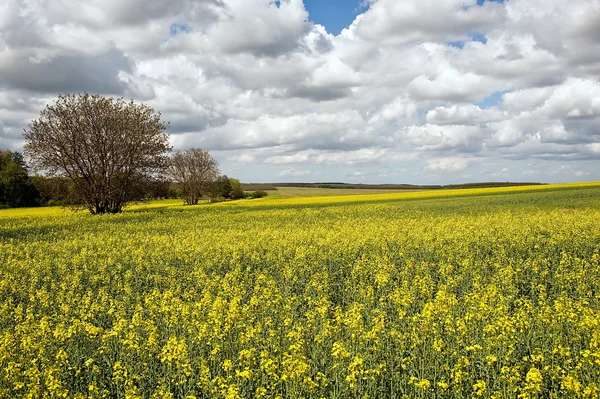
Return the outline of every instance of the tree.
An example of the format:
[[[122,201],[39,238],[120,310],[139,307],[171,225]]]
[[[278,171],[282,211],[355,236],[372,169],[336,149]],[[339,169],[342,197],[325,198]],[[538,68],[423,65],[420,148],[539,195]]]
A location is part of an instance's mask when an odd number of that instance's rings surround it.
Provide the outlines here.
[[[71,180],[78,203],[88,209],[92,214],[117,213],[129,202],[144,199],[150,185],[168,166],[170,147],[165,125],[155,111],[147,105],[85,93],[61,95],[52,105],[48,105],[41,113],[40,118],[32,121],[25,133],[25,152],[37,170],[45,170],[48,176],[64,176]]]
[[[77,206],[77,198],[74,192],[74,186],[71,180],[65,177],[59,176],[50,177],[39,175],[31,176],[32,182],[40,194],[40,205],[63,206]]]
[[[213,185],[219,175],[218,163],[208,151],[200,149],[191,149],[184,151],[179,151],[173,155],[171,161],[168,172],[170,178],[175,182],[179,184],[182,190],[182,195],[187,205],[196,205],[203,196],[208,195],[213,189]]]
[[[214,189],[213,196],[217,198],[221,198],[226,199],[230,198],[232,188],[230,180],[226,175],[218,177],[214,185]]]
[[[245,193],[243,189],[239,180],[231,178],[230,181],[232,189],[231,188],[230,194],[230,198],[233,199],[238,199],[245,198]]]
[[[32,206],[37,205],[40,196],[38,191],[29,177],[26,165],[22,155],[18,152],[14,152],[7,150],[0,150],[0,207],[15,207]]]

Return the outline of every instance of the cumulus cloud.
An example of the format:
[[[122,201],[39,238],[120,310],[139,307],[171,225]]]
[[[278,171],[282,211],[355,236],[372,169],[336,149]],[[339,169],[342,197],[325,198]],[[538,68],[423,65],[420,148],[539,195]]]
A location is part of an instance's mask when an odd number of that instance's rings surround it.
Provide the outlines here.
[[[220,50],[230,53],[248,52],[258,56],[277,56],[293,50],[298,47],[303,36],[310,31],[310,25],[304,21],[309,17],[301,0],[294,0],[282,1],[278,4],[269,0],[230,0],[226,3],[225,18],[219,23],[214,25],[208,30],[206,39],[209,45],[214,46]]]
[[[427,163],[426,169],[433,171],[457,171],[465,169],[469,165],[469,160],[464,158],[442,158],[440,159],[436,159],[428,160]]]
[[[454,69],[448,68],[432,78],[425,75],[421,75],[412,80],[408,86],[408,90],[411,96],[418,100],[434,100],[444,102],[467,102],[483,100],[490,92],[492,87],[488,81],[489,79],[470,72],[460,72]]]
[[[440,125],[451,124],[469,125],[478,124],[482,124],[499,121],[506,119],[507,117],[506,113],[495,107],[494,108],[482,109],[476,105],[472,104],[460,104],[447,107],[437,107],[427,112],[426,117],[426,122]]]
[[[278,176],[287,177],[303,177],[307,176],[311,174],[311,170],[301,169],[285,169],[281,171],[280,171],[278,175]]]
[[[362,150],[339,152],[341,151],[330,151],[308,150],[286,155],[278,155],[267,158],[264,162],[270,164],[297,164],[302,163],[325,164],[359,165],[372,164],[382,159],[387,154],[386,150],[380,149],[360,149]]]
[[[373,3],[369,10],[359,17],[350,28],[359,36],[371,40],[398,43],[430,41],[458,40],[466,37],[468,32],[484,32],[494,26],[501,25],[506,15],[505,8],[495,3],[487,2],[480,6],[477,4],[477,0],[432,0],[428,1],[412,0],[401,1],[389,0],[380,0]]]
[[[311,21],[310,8],[300,0],[175,0],[171,1],[63,0],[50,1],[6,0],[0,3],[0,148],[22,149],[22,129],[59,93],[85,91],[135,99],[153,105],[171,124],[171,142],[176,149],[199,147],[214,151],[224,172],[248,181],[270,181],[280,179],[339,181],[344,177],[381,182],[444,183],[447,179],[476,181],[536,179],[547,181],[600,179],[597,163],[600,158],[600,4],[594,1],[532,0],[491,1],[463,0],[371,0],[363,12],[337,36]]]
[[[546,100],[540,110],[549,117],[557,118],[568,117],[579,117],[600,115],[600,82],[594,80],[569,78],[564,84],[557,87]]]

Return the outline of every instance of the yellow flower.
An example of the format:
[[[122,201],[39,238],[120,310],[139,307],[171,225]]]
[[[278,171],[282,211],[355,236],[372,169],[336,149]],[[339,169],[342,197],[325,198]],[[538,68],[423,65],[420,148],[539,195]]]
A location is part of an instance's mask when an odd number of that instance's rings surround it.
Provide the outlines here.
[[[568,392],[579,393],[581,392],[581,383],[574,378],[574,377],[569,375],[562,378],[562,382],[561,384],[562,388]]]
[[[524,389],[529,392],[541,392],[543,379],[541,372],[537,368],[533,367],[528,372],[525,379],[526,385]]]
[[[230,372],[231,372],[233,368],[233,364],[231,360],[227,359],[223,361],[222,366],[225,371]]]
[[[487,388],[486,382],[482,380],[478,380],[473,386],[473,390],[476,396],[482,396],[486,394]]]

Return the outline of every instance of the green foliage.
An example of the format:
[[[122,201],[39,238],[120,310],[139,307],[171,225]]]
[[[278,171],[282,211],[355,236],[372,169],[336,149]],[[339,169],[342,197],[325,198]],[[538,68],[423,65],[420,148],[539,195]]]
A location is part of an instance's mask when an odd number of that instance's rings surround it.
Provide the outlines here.
[[[168,192],[168,198],[176,199],[177,198],[182,198],[183,194],[182,190],[178,187],[175,185],[171,184],[169,187]]]
[[[5,150],[0,150],[0,207],[18,207],[33,206],[37,205],[40,198],[38,191],[32,182],[28,175],[27,168],[21,153]]]
[[[40,204],[52,206],[56,205],[61,206],[67,206],[76,205],[78,202],[73,184],[71,180],[67,178],[57,176],[51,177],[36,175],[31,177],[31,179],[34,185],[39,192],[41,197]]]
[[[252,199],[264,198],[264,197],[268,196],[268,193],[266,191],[262,190],[255,190],[248,194],[248,197]]]
[[[240,199],[245,198],[245,193],[239,180],[238,179],[230,178],[229,181],[230,181],[231,189],[229,198],[234,199]]]
[[[231,197],[232,185],[230,179],[226,175],[222,175],[217,178],[214,184],[213,191],[213,198],[219,198],[228,199]]]

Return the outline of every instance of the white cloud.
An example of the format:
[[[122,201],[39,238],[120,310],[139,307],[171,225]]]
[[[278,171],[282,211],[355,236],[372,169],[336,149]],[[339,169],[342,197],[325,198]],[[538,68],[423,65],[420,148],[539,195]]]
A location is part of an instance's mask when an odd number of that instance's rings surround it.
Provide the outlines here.
[[[302,169],[285,169],[281,171],[280,171],[278,175],[278,176],[285,177],[303,177],[311,175],[312,172],[310,170]]]
[[[507,118],[507,114],[495,108],[482,109],[473,104],[460,104],[447,107],[437,107],[427,112],[426,117],[426,121],[429,123],[441,125],[449,124],[462,125],[482,124],[500,121]]]
[[[436,171],[457,171],[465,169],[469,164],[470,160],[463,158],[443,158],[439,159],[428,160],[426,168],[427,170]]]
[[[502,106],[508,111],[513,113],[526,112],[531,111],[540,106],[549,98],[552,93],[552,87],[533,87],[535,88],[523,89],[512,92],[506,93],[503,96]]]
[[[478,6],[476,0],[432,0],[428,1],[412,0],[399,1],[391,0],[379,0],[374,2],[366,13],[358,18],[350,28],[355,34],[368,40],[381,41],[395,44],[400,43],[445,40],[459,40],[467,37],[467,32],[478,31],[484,31],[502,23],[505,16],[505,8],[495,3],[486,3],[482,6]]]
[[[326,164],[358,165],[363,164],[371,164],[383,158],[386,154],[386,150],[380,149],[360,149],[362,150],[339,152],[341,151],[332,151],[310,150],[301,151],[286,155],[278,155],[270,157],[265,160],[266,164],[298,164],[303,163]]]
[[[326,27],[312,23],[302,0],[217,0],[47,1],[7,0],[0,2],[0,148],[22,149],[22,130],[58,93],[91,91],[147,102],[171,122],[171,140],[175,148],[203,147],[217,153],[223,170],[248,181],[270,181],[279,177],[336,180],[360,171],[365,179],[380,177],[383,182],[442,182],[445,174],[468,168],[469,180],[483,180],[506,167],[506,180],[528,176],[527,161],[536,161],[535,179],[572,179],[576,170],[587,179],[600,178],[597,163],[600,158],[600,9],[598,1],[516,0],[478,4],[476,0],[371,0],[367,9],[337,37],[327,32]],[[558,163],[571,162],[570,174],[552,174]],[[472,167],[476,160],[484,160],[489,169]]]
[[[429,100],[455,102],[481,101],[495,89],[490,79],[470,72],[460,72],[449,67],[432,78],[424,75],[420,75],[411,81],[408,86],[408,90],[412,97],[418,100]]]
[[[215,46],[218,50],[230,53],[248,52],[260,56],[278,56],[296,48],[300,45],[300,41],[310,29],[310,25],[305,22],[308,16],[302,0],[295,0],[281,1],[279,6],[269,0],[229,0],[221,21],[208,29],[206,41],[210,46]]]
[[[508,176],[509,170],[508,168],[502,168],[501,170],[493,174],[493,176],[498,177]]]
[[[540,111],[548,116],[553,118],[589,116],[600,115],[600,82],[594,80],[570,78],[562,85],[558,86],[544,103]]]

